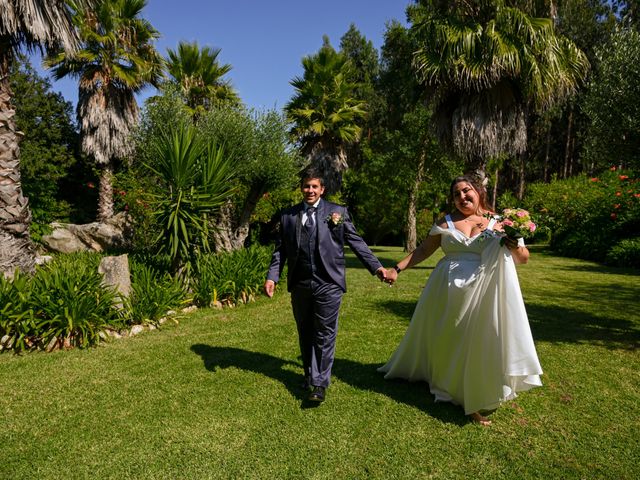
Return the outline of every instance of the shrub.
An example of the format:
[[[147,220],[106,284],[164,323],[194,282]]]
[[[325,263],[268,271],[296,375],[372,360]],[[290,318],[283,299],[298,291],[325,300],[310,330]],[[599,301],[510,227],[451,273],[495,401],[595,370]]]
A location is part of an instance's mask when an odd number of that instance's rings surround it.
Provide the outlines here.
[[[179,279],[173,278],[167,273],[163,273],[152,266],[132,260],[131,264],[132,286],[131,295],[126,301],[130,323],[139,324],[155,323],[169,311],[185,302],[186,293]]]
[[[31,293],[30,277],[17,271],[12,281],[0,275],[0,319],[0,336],[2,347],[8,349],[12,349],[18,352],[36,347],[38,342],[37,334],[38,332],[36,315],[30,301]]]
[[[613,168],[598,177],[589,178],[583,175],[561,180],[555,180],[548,184],[532,184],[524,201],[528,209],[538,215],[539,223],[550,230],[550,244],[559,254],[604,262],[610,247],[640,231],[640,192],[638,180],[631,172],[618,172]]]
[[[611,248],[608,252],[605,259],[606,263],[611,265],[640,268],[640,237],[636,237],[622,240]]]
[[[269,265],[271,256],[271,248],[262,246],[253,246],[247,248],[228,253],[208,254],[199,255],[196,262],[196,275],[193,285],[194,303],[199,306],[209,306],[223,301],[234,304],[240,302],[246,303],[258,293],[264,282],[265,275]]]
[[[116,292],[102,283],[102,277],[97,270],[98,255],[89,256],[60,256],[50,263],[38,269],[33,279],[30,300],[31,307],[36,309],[38,321],[37,329],[42,343],[49,348],[55,345],[86,347],[96,344],[99,340],[101,332],[109,327],[119,327],[122,323],[121,313],[115,306],[118,299]]]

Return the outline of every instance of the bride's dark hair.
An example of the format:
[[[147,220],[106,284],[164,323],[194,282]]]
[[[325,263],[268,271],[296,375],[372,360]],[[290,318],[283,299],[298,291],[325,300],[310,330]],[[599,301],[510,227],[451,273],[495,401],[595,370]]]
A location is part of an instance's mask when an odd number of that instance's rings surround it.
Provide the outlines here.
[[[464,174],[466,175],[459,176],[453,179],[450,186],[449,193],[449,198],[452,209],[455,209],[455,204],[453,196],[453,189],[455,185],[461,182],[468,183],[478,193],[479,199],[479,204],[480,208],[487,212],[492,211],[487,200],[487,191],[485,185],[488,180],[486,176],[474,174]]]

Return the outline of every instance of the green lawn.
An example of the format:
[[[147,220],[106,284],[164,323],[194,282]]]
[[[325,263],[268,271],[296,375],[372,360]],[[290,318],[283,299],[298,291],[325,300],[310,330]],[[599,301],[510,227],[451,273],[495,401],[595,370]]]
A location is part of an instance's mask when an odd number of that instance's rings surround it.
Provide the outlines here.
[[[178,324],[87,350],[0,356],[0,448],[0,479],[252,478],[349,479],[379,478],[494,479],[635,479],[640,477],[640,354],[640,284],[638,271],[607,268],[593,263],[556,257],[534,249],[530,263],[518,269],[544,376],[544,385],[507,403],[492,416],[493,426],[486,428],[468,422],[459,407],[433,402],[426,384],[384,380],[375,369],[385,362],[403,335],[416,300],[437,258],[404,273],[393,289],[376,281],[351,256],[348,277],[349,290],[343,302],[333,383],[326,402],[318,408],[305,408],[301,389],[297,341],[287,293],[279,290],[271,301],[262,296],[258,302],[234,309],[200,311],[182,318]],[[375,248],[377,254],[387,266],[403,256],[399,248]]]

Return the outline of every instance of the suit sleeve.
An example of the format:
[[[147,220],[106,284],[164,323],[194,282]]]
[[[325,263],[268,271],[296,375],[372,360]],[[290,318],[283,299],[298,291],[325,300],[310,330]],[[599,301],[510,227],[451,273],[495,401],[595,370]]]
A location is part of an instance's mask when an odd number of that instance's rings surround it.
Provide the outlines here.
[[[283,271],[285,262],[287,258],[286,247],[286,243],[283,238],[284,234],[283,216],[281,216],[279,222],[279,231],[276,239],[275,248],[271,260],[266,280],[272,280],[277,284]]]
[[[368,246],[362,238],[357,232],[353,224],[347,209],[344,207],[344,239],[354,253],[363,265],[369,270],[371,274],[374,274],[382,265],[375,255],[373,254]]]

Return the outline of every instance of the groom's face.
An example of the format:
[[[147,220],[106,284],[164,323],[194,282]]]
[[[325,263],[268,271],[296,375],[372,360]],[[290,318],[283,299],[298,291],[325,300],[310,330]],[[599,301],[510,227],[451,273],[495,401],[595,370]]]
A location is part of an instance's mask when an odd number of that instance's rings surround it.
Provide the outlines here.
[[[312,205],[317,202],[324,192],[325,189],[321,182],[321,180],[317,178],[308,178],[303,180],[301,187],[301,189],[305,203]]]

